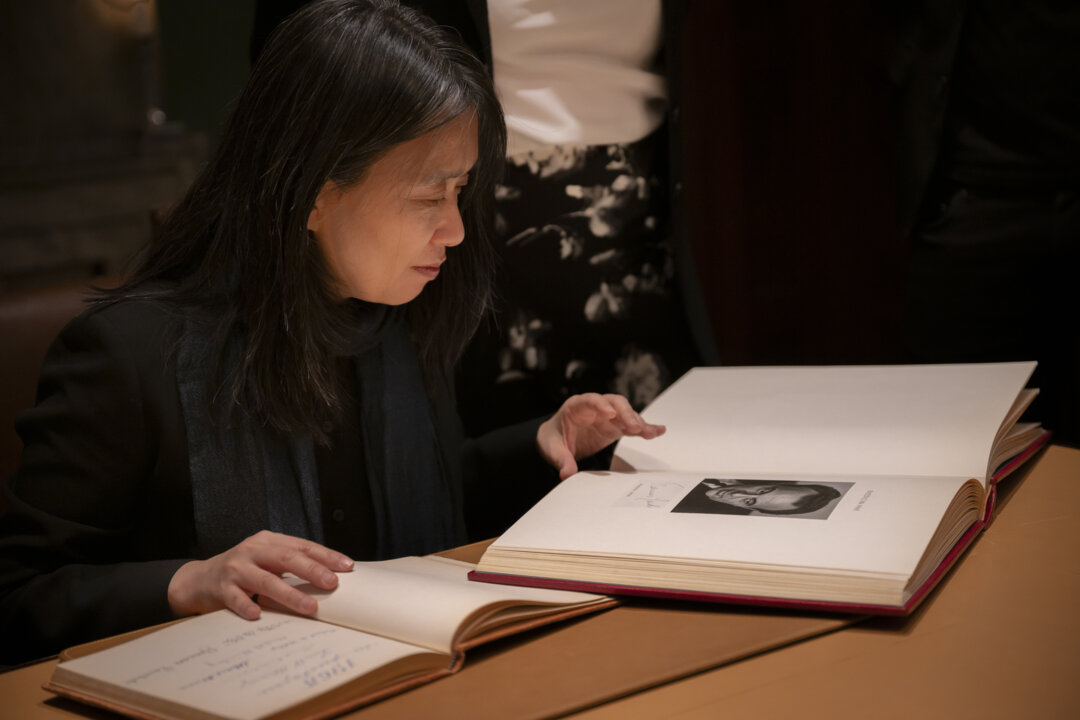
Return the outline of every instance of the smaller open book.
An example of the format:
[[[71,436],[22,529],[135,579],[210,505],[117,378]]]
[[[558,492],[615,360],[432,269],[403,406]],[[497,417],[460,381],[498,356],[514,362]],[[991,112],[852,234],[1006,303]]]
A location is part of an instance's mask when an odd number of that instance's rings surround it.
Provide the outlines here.
[[[225,610],[184,620],[120,643],[102,641],[66,651],[46,687],[50,691],[134,717],[198,719],[326,718],[454,672],[462,666],[464,650],[491,640],[614,605],[614,599],[584,593],[468,583],[470,564],[433,556],[357,564],[353,572],[340,574],[338,588],[329,592],[298,585],[319,599],[319,609],[314,619],[264,609],[261,619],[251,622]]]
[[[818,367],[695,368],[664,392],[642,413],[648,421],[667,425],[667,434],[656,439],[624,438],[616,448],[613,472],[579,473],[562,482],[487,549],[471,578],[493,583],[882,614],[907,614],[919,603],[992,517],[997,482],[1047,443],[1049,434],[1036,423],[1017,423],[1038,391],[1024,388],[1036,364],[1030,362],[962,365]]]

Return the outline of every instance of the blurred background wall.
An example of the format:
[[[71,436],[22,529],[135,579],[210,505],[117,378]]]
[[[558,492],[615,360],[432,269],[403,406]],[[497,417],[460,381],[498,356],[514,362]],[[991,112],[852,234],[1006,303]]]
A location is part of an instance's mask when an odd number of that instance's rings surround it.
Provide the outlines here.
[[[247,73],[248,42],[253,6],[252,0],[14,0],[0,5],[0,289],[121,272],[127,259],[150,238],[152,212],[165,210],[183,194],[215,142],[228,105],[240,90]]]

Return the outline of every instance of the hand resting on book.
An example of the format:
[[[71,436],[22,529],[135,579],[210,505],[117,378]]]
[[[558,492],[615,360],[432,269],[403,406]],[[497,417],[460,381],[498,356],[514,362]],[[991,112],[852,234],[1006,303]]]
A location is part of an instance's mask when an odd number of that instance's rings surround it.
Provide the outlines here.
[[[250,596],[259,595],[297,613],[311,616],[319,606],[314,598],[289,584],[280,575],[289,572],[321,589],[333,589],[339,583],[335,572],[350,571],[355,563],[347,556],[308,540],[263,530],[226,551],[203,561],[192,561],[181,566],[173,576],[168,587],[168,598],[171,609],[181,616],[228,608],[243,618],[254,620],[260,617],[260,607]]]

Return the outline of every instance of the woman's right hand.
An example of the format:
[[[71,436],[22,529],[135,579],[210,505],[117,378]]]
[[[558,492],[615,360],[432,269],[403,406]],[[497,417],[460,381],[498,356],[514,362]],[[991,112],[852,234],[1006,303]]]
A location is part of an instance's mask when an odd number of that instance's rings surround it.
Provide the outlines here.
[[[350,571],[354,562],[344,555],[311,541],[264,530],[249,537],[229,550],[203,561],[191,561],[180,567],[171,579],[168,589],[168,602],[174,613],[183,616],[228,608],[243,618],[254,620],[260,616],[260,607],[252,596],[263,597],[297,613],[309,615],[316,611],[317,603],[315,599],[285,582],[280,575],[289,572],[321,589],[333,589],[337,584],[336,572]]]

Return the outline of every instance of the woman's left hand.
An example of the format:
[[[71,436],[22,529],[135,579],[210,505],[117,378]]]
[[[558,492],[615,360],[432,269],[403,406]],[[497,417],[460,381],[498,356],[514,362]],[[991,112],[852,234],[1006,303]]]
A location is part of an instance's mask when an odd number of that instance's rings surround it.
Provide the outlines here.
[[[537,435],[537,443],[541,454],[547,462],[559,470],[560,479],[565,479],[577,471],[577,460],[590,456],[625,435],[632,435],[650,439],[663,434],[666,430],[665,426],[646,423],[633,409],[626,398],[617,394],[586,393],[569,397],[554,415],[540,426]]]

